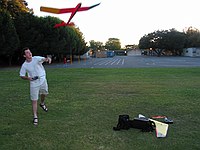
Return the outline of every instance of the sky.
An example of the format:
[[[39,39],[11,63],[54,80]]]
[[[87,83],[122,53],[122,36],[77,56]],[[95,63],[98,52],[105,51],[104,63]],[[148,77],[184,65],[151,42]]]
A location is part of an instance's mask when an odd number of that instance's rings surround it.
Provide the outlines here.
[[[146,34],[151,33],[158,30],[168,30],[174,28],[181,32],[186,28],[191,26],[200,29],[200,23],[199,16],[200,12],[199,5],[199,0],[26,0],[29,8],[33,8],[35,15],[40,16],[52,16],[57,17],[66,22],[67,22],[71,14],[53,14],[40,11],[40,6],[59,8],[71,8],[76,7],[77,3],[82,3],[82,7],[89,6],[99,3],[101,3],[100,5],[94,8],[87,11],[77,12],[71,21],[78,27],[83,34],[85,41],[89,43],[90,40],[98,41],[104,44],[110,38],[117,38],[120,40],[122,48],[126,45],[139,44],[139,39]]]

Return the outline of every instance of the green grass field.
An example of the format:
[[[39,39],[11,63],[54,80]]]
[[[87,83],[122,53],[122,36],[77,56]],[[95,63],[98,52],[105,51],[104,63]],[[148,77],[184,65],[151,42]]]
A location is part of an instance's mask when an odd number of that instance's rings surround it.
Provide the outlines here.
[[[200,104],[200,68],[153,68],[121,69],[55,69],[49,68],[46,70],[50,93],[46,99],[46,103],[49,109],[49,113],[45,113],[41,108],[38,108],[39,118],[39,124],[36,128],[32,123],[32,113],[31,102],[29,98],[29,83],[19,78],[19,68],[14,69],[0,70],[0,103],[1,107],[0,112],[1,117],[0,132],[0,150],[25,149],[30,150],[34,149],[67,150],[151,150],[155,149],[180,150],[184,149],[189,150],[196,150],[200,148]],[[129,114],[132,119],[140,114],[142,114],[148,117],[155,115],[165,115],[173,119],[174,124],[169,125],[168,134],[166,138],[156,138],[155,131],[149,133],[134,129],[117,131],[113,131],[112,128],[117,125],[118,117],[121,114]]]

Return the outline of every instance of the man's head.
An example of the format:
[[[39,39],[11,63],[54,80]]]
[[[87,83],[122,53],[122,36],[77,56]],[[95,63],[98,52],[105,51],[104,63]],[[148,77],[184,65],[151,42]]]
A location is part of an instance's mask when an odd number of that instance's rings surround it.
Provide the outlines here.
[[[26,46],[23,50],[24,55],[23,55],[26,59],[27,60],[31,60],[32,58],[32,54],[29,48],[27,47]]]

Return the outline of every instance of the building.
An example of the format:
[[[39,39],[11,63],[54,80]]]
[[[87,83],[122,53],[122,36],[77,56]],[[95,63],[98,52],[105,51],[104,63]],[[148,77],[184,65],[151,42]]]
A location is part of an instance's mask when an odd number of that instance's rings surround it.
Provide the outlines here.
[[[183,49],[183,56],[196,57],[200,57],[200,48],[185,48],[187,49]]]

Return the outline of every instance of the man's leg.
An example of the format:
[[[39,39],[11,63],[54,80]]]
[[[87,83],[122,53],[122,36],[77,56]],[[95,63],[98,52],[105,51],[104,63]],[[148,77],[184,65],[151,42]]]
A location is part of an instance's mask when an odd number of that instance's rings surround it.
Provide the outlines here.
[[[33,118],[33,124],[36,125],[38,124],[37,107],[37,104],[39,92],[39,88],[37,87],[30,87],[30,93],[32,104]]]
[[[40,90],[41,104],[40,105],[45,112],[49,111],[48,110],[47,106],[45,104],[45,98],[48,93],[48,85],[46,79],[42,85],[41,84]]]
[[[34,118],[37,118],[37,100],[32,100],[32,107]]]
[[[34,125],[37,125],[38,123],[37,109],[37,100],[32,100],[32,107],[34,119],[33,120]]]
[[[42,108],[46,113],[48,110],[47,106],[46,106],[44,101],[45,101],[46,94],[45,96],[45,94],[41,94],[41,102],[40,107],[42,107]]]
[[[42,105],[46,104],[43,102],[45,101],[45,97],[46,95],[45,94],[41,94],[41,105]]]

